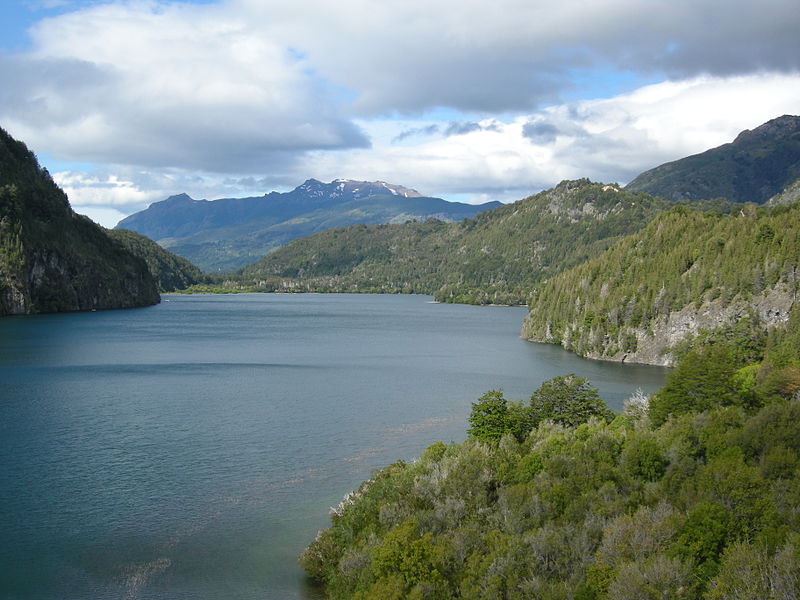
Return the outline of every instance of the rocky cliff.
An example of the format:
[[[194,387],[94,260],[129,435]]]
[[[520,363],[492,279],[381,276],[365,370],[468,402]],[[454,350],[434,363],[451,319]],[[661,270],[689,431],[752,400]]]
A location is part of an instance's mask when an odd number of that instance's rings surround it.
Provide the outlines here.
[[[673,364],[671,349],[681,341],[707,331],[733,326],[747,318],[759,328],[769,328],[786,321],[800,289],[800,205],[759,210],[751,205],[733,215],[703,214],[682,208],[661,215],[640,232],[623,239],[601,255],[544,282],[533,294],[522,334],[528,340],[558,344],[587,358],[664,365]]]
[[[144,261],[136,257],[108,237],[101,228],[85,217],[75,214],[70,207],[66,196],[23,143],[15,140],[0,128],[0,315],[13,315],[54,312],[137,307],[159,303],[159,297],[155,283]]]

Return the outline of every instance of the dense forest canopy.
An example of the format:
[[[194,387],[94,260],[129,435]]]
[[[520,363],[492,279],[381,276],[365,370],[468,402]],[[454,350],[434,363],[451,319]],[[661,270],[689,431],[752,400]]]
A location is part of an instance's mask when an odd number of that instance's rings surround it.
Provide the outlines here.
[[[421,223],[352,227],[328,230],[293,242],[240,271],[238,285],[258,286],[273,290],[399,293],[424,293],[434,295],[438,301],[485,304],[525,304],[535,283],[600,254],[619,238],[640,230],[654,217],[675,204],[646,194],[633,194],[622,191],[616,185],[605,185],[584,180],[562,182],[554,188],[457,223],[445,223],[434,220]],[[729,207],[726,203],[710,202],[699,206],[712,208]]]
[[[537,287],[530,299],[530,313],[525,322],[524,335],[530,339],[557,343],[580,354],[595,357],[617,358],[637,351],[639,345],[650,341],[657,332],[664,340],[661,351],[669,351],[669,327],[680,330],[677,314],[689,308],[691,318],[699,319],[698,312],[711,312],[710,326],[718,327],[747,318],[766,327],[785,320],[800,286],[800,204],[766,209],[746,206],[733,214],[699,212],[683,207],[675,208],[659,216],[640,232],[622,239],[603,254],[554,277]]]
[[[414,598],[637,600],[663,599],[752,600],[796,598],[800,592],[800,309],[795,308],[787,326],[774,329],[744,355],[739,346],[750,339],[736,330],[690,349],[652,400],[637,393],[619,416],[602,407],[589,383],[571,375],[545,382],[527,402],[507,402],[501,392],[489,392],[472,405],[470,437],[462,444],[433,444],[413,463],[398,462],[378,472],[331,511],[332,526],[321,532],[300,558],[310,578],[323,586],[329,598],[385,599]]]

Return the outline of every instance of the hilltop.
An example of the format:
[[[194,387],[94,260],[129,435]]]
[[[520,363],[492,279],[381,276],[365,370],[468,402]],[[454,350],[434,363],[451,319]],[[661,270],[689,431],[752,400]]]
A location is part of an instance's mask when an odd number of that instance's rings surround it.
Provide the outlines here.
[[[736,202],[751,202],[762,204],[781,192],[800,177],[800,116],[785,115],[769,121],[754,129],[741,132],[734,141],[698,154],[658,166],[641,174],[626,186],[626,190],[634,192],[645,192],[675,201],[694,201],[721,197]]]

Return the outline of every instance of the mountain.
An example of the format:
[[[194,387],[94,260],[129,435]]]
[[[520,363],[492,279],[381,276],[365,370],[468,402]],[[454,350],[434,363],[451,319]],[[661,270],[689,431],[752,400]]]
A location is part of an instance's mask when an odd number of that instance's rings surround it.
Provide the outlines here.
[[[692,201],[723,197],[736,202],[753,202],[762,204],[783,190],[800,177],[800,117],[785,115],[774,119],[752,130],[745,130],[732,142],[702,153],[664,164],[641,174],[628,184],[625,189],[632,192],[644,192],[664,197],[673,201],[682,200]]]
[[[159,292],[172,292],[184,289],[190,286],[209,282],[209,276],[205,275],[195,266],[185,259],[166,250],[150,239],[140,234],[124,229],[104,230],[111,238],[125,247],[128,251],[144,260],[157,284]]]
[[[768,206],[788,205],[800,201],[800,178],[789,185],[783,190],[768,200],[766,204]]]
[[[73,212],[65,195],[22,142],[15,140],[0,128],[0,315],[21,314],[136,307],[159,303],[159,297],[155,283],[144,262],[110,239],[100,227],[87,218]]]
[[[666,365],[673,364],[674,350],[689,339],[725,327],[752,327],[752,339],[764,330],[786,321],[800,289],[800,204],[766,209],[748,205],[735,214],[703,213],[680,207],[659,216],[641,231],[619,241],[603,254],[558,275],[539,286],[531,297],[529,314],[523,328],[523,336],[530,340],[555,343],[586,357]]]
[[[185,194],[173,196],[121,221],[116,228],[133,230],[157,241],[160,245],[189,260],[207,272],[229,272],[252,262],[294,239],[306,236],[329,228],[357,224],[398,223],[415,220],[422,221],[433,218],[445,221],[458,221],[500,205],[497,201],[476,206],[425,197],[411,189],[383,182],[338,180],[328,183],[310,179],[288,193],[272,192],[261,197],[227,198],[213,201],[195,200]]]
[[[289,289],[301,291],[340,291],[409,292],[434,294],[438,300],[454,302],[519,304],[526,302],[530,292],[538,282],[601,253],[620,237],[639,230],[660,212],[674,205],[670,202],[649,195],[622,191],[618,187],[583,180],[563,181],[554,188],[457,223],[433,221],[392,225],[358,226],[329,230],[292,242],[239,272],[242,282],[268,289]]]

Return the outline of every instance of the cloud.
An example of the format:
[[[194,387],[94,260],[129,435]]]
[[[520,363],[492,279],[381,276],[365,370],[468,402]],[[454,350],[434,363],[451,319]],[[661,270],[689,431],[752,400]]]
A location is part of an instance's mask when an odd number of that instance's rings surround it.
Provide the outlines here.
[[[545,144],[554,142],[560,132],[558,128],[551,123],[540,121],[532,120],[524,124],[522,133],[524,137],[527,137],[535,142]]]
[[[297,159],[304,151],[368,146],[363,133],[331,102],[322,82],[307,74],[308,65],[282,45],[256,34],[217,7],[141,2],[103,5],[41,21],[32,31],[36,50],[28,55],[6,58],[0,64],[4,84],[0,99],[0,118],[15,135],[36,144],[46,139],[49,154],[74,160],[166,167],[185,167],[220,172],[245,172],[269,165],[278,168]]]
[[[444,131],[444,135],[447,137],[457,135],[462,135],[478,131],[499,131],[500,129],[499,125],[494,120],[490,120],[483,123],[466,121],[451,121]]]
[[[291,188],[311,176],[326,180],[342,177],[395,181],[434,195],[522,195],[575,176],[624,182],[646,168],[731,140],[737,132],[784,113],[799,113],[800,45],[796,0],[730,1],[722,11],[714,0],[655,3],[645,0],[608,0],[602,3],[499,0],[490,7],[478,0],[419,2],[227,0],[204,4],[147,0],[70,3],[81,8],[39,21],[31,31],[31,50],[24,54],[0,54],[0,124],[35,150],[61,161],[97,164],[95,171],[63,176],[74,205],[128,209],[182,191],[205,198],[263,193],[275,187]]]
[[[255,22],[273,22],[273,33],[302,47],[320,74],[357,93],[356,107],[364,115],[400,111],[416,111],[444,106],[466,111],[520,111],[555,102],[572,85],[570,75],[575,70],[599,74],[625,70],[646,78],[653,75],[683,78],[704,74],[729,76],[766,70],[786,72],[800,68],[800,43],[796,34],[800,21],[795,0],[766,0],[762,3],[734,0],[721,10],[718,2],[707,0],[654,3],[648,0],[609,0],[598,4],[575,1],[546,3],[523,0],[497,0],[489,11],[482,0],[439,0],[435,2],[372,3],[365,0],[344,0],[334,3],[311,0],[281,3],[276,0],[235,0],[231,5],[254,16]]]
[[[414,127],[405,129],[395,136],[392,140],[393,143],[398,143],[410,138],[431,136],[439,133],[441,127],[437,124],[433,124],[421,127]]]
[[[411,116],[441,107],[484,115],[495,113],[518,114],[561,102],[565,92],[574,95],[578,71],[586,81],[627,73],[633,86],[658,78],[684,79],[704,74],[727,76],[767,71],[784,72],[800,70],[800,16],[795,0],[731,1],[723,11],[713,0],[654,3],[647,0],[611,0],[601,3],[570,1],[544,4],[527,0],[498,0],[489,11],[482,0],[453,0],[390,2],[299,0],[289,3],[272,0],[221,0],[215,4],[122,0],[90,6],[40,21],[31,31],[33,49],[28,55],[4,58],[0,67],[4,83],[0,104],[0,119],[12,132],[35,143],[47,143],[49,152],[75,160],[191,168],[240,174],[259,169],[279,170],[303,159],[304,152],[368,147],[369,141],[354,120],[378,115]]]
[[[368,151],[359,150],[337,153],[314,153],[303,166],[318,179],[338,177],[385,179],[405,183],[426,194],[444,197],[465,194],[486,194],[497,199],[512,200],[553,185],[564,179],[587,177],[599,181],[626,183],[641,172],[658,165],[732,141],[741,130],[754,127],[781,114],[800,112],[800,77],[773,74],[735,77],[700,77],[685,81],[656,83],[610,99],[579,101],[552,106],[533,113],[519,115],[507,124],[495,120],[493,129],[480,128],[457,136],[422,141],[412,147],[377,144]]]

